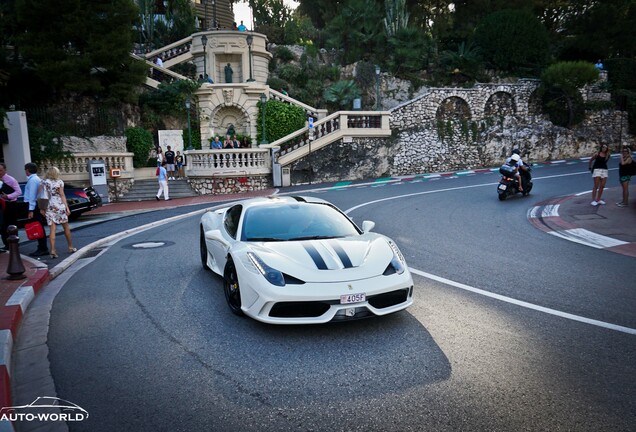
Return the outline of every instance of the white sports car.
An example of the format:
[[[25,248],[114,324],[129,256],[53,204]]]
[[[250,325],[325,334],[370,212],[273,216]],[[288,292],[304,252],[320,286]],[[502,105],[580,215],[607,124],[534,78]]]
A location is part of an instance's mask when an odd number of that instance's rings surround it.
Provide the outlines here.
[[[225,297],[232,312],[238,315],[245,314],[260,321],[276,324],[304,324],[361,318],[376,315],[384,315],[405,309],[413,303],[413,281],[404,259],[396,244],[386,236],[370,232],[374,225],[372,221],[364,221],[360,230],[344,213],[326,201],[309,197],[272,196],[239,201],[226,208],[208,211],[202,217],[200,223],[200,249],[202,265],[223,277]]]

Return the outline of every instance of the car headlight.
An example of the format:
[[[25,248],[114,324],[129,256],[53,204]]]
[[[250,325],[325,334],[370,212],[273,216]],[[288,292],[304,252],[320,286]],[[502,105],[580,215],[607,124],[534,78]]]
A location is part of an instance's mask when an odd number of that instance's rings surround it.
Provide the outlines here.
[[[276,286],[285,286],[285,279],[283,273],[271,267],[266,264],[255,254],[251,252],[247,252],[247,256],[250,262],[259,273],[264,276],[267,281]]]
[[[387,241],[392,250],[393,256],[389,265],[385,271],[383,275],[393,274],[391,273],[403,274],[406,268],[406,264],[405,260],[398,247],[391,241]]]

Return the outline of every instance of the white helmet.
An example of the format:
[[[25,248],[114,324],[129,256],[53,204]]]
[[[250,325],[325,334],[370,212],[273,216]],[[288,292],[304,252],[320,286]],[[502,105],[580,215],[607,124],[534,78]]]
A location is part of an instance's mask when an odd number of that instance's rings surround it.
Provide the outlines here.
[[[517,154],[512,154],[511,159],[512,160],[515,162],[519,162],[520,158],[521,157]]]

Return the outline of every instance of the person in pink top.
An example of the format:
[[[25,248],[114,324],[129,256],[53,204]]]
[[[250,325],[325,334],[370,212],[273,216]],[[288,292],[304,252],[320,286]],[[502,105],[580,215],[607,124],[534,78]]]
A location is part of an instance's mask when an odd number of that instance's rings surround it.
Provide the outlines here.
[[[17,221],[18,213],[17,199],[22,193],[21,189],[16,179],[8,174],[6,164],[0,162],[0,216],[1,222],[0,224],[1,236],[4,246],[3,252],[8,251],[8,244],[7,240],[8,236],[7,230],[10,225],[16,225]]]

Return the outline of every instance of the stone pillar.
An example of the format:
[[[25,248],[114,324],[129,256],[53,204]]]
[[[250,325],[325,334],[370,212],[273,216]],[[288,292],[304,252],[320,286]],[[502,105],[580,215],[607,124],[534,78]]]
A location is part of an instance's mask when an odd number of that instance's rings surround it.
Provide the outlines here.
[[[3,145],[4,160],[7,166],[8,173],[20,182],[26,182],[27,178],[24,169],[26,163],[31,162],[31,158],[28,133],[26,117],[26,113],[22,111],[7,112],[7,116],[4,120],[4,125],[7,129],[8,135],[8,143]]]

